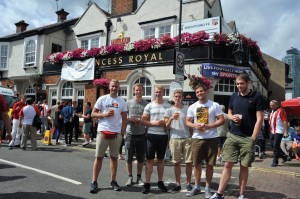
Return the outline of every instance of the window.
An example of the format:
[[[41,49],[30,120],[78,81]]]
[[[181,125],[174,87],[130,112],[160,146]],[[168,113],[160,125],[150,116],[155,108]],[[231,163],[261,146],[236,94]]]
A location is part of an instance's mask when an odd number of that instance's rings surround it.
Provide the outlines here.
[[[36,44],[34,40],[30,40],[26,45],[25,54],[25,65],[30,65],[28,66],[34,65],[35,61],[35,60]]]
[[[0,42],[0,70],[3,70],[8,69],[8,44],[3,44],[5,43],[1,44]]]
[[[67,98],[72,98],[73,94],[73,86],[71,82],[67,82],[63,85],[62,90],[62,97]]]
[[[123,87],[121,88],[120,89],[118,95],[119,96],[126,100],[127,98],[127,88]]]
[[[144,32],[144,39],[153,38],[155,38],[155,28],[147,28],[149,29],[145,29]]]
[[[35,93],[34,89],[33,89],[32,85],[28,85],[26,89],[25,90],[25,95],[34,95]]]
[[[82,40],[81,41],[81,48],[86,49],[84,50],[88,50],[94,48],[99,48],[100,44],[99,36],[96,37],[86,38]]]
[[[165,35],[169,35],[170,37],[171,33],[171,26],[169,25],[165,26],[163,26],[159,27],[159,38]]]
[[[84,96],[84,90],[78,90],[77,92],[77,96],[78,98],[82,98],[83,100]]]
[[[52,43],[52,47],[51,52],[53,53],[57,52],[61,52],[62,50],[62,46],[61,45]]]
[[[230,79],[220,79],[218,83],[217,84],[214,89],[216,95],[217,94],[221,94],[226,95],[226,94],[231,95],[232,93],[237,91],[237,90],[234,80]]]

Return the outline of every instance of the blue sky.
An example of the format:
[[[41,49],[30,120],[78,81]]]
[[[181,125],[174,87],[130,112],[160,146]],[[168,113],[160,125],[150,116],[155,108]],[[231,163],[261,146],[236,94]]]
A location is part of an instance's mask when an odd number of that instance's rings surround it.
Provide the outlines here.
[[[300,26],[298,21],[300,10],[300,0],[221,0],[224,18],[227,22],[235,20],[239,31],[257,42],[263,52],[277,59],[281,60],[285,54],[286,51],[292,47],[298,48],[300,51]],[[0,37],[15,33],[16,28],[14,24],[22,20],[29,24],[27,30],[57,22],[57,15],[55,14],[58,4],[58,9],[64,8],[68,13],[69,11],[68,19],[79,17],[87,7],[88,0],[58,0],[56,3],[56,0],[0,0],[0,11],[1,15],[0,24]],[[92,0],[105,10],[109,10],[108,4],[107,2],[111,0]],[[174,3],[179,3],[179,0],[174,0]]]

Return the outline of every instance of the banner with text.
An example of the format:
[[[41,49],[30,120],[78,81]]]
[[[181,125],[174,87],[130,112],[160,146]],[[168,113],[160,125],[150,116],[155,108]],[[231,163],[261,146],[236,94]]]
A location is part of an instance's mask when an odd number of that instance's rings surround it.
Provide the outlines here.
[[[65,61],[63,64],[61,75],[61,80],[74,81],[93,80],[94,78],[95,58],[91,58],[83,61]]]
[[[215,77],[228,78],[235,79],[237,75],[245,71],[251,76],[251,71],[249,67],[249,69],[245,69],[245,67],[241,68],[233,66],[222,66],[214,64],[206,63],[208,64],[202,64],[202,75],[206,77]]]

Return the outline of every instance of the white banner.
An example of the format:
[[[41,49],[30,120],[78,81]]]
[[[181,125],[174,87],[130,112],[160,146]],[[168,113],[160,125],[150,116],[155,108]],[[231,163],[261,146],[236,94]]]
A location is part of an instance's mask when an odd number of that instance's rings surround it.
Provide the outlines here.
[[[95,59],[93,58],[88,59],[83,61],[65,61],[63,64],[61,75],[61,80],[74,81],[93,80],[94,78],[94,71]]]

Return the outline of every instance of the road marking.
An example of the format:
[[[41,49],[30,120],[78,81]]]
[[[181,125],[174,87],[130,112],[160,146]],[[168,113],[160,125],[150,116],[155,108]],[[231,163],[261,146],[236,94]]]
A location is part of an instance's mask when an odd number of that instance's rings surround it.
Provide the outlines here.
[[[77,185],[81,185],[82,183],[71,179],[60,176],[49,172],[45,171],[30,167],[20,164],[12,162],[6,160],[0,159],[0,162],[7,163],[7,164],[22,168],[34,171],[38,173],[46,175],[59,179],[72,183]]]
[[[253,167],[252,170],[266,172],[274,173],[278,174],[282,174],[295,176],[299,176],[300,174],[296,172],[283,171],[271,169],[265,168],[259,168]]]

